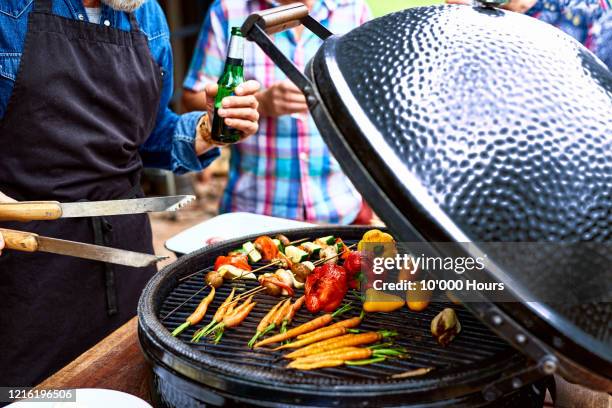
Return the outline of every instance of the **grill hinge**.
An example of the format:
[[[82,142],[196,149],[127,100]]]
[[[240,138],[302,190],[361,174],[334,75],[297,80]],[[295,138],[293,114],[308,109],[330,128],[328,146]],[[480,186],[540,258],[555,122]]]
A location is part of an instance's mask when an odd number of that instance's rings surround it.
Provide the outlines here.
[[[519,389],[527,384],[533,383],[545,376],[553,374],[556,370],[558,363],[556,357],[550,355],[546,355],[536,364],[530,366],[511,375],[503,377],[495,382],[486,386],[482,391],[485,401],[494,401],[501,397]]]

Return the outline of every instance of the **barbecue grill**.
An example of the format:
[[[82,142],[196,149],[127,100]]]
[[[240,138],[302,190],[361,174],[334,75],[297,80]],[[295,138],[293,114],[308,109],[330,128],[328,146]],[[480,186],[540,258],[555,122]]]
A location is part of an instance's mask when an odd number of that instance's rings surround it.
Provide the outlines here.
[[[219,255],[223,255],[255,236],[215,245],[183,257],[156,275],[145,289],[139,305],[139,335],[143,351],[153,366],[155,406],[188,407],[206,404],[213,406],[236,406],[241,404],[267,406],[400,406],[411,404],[433,406],[482,406],[494,400],[494,407],[540,407],[544,398],[543,384],[524,384],[499,394],[491,385],[505,381],[529,367],[528,360],[492,332],[464,308],[453,304],[433,303],[423,312],[400,311],[366,318],[360,327],[366,330],[394,329],[398,331],[397,342],[409,349],[410,358],[370,366],[330,368],[311,372],[298,372],[284,368],[286,362],[280,357],[283,353],[262,349],[250,350],[246,346],[262,316],[279,299],[268,295],[257,295],[258,305],[244,323],[235,330],[228,330],[218,345],[205,341],[195,344],[188,343],[195,329],[191,327],[176,338],[169,333],[184,321],[206,293],[190,298],[204,286],[203,277]],[[463,328],[462,332],[446,349],[439,346],[431,335],[429,327],[432,318],[446,306],[456,309]],[[320,227],[281,231],[291,239],[332,235],[342,237],[347,244],[357,242],[369,227]],[[392,376],[420,367],[435,367],[433,371],[421,377],[394,380]],[[227,283],[218,289],[212,309],[216,310],[233,286]],[[313,316],[304,308],[296,316],[294,326],[306,321]],[[248,289],[255,286],[255,282],[238,281],[235,285]],[[360,304],[360,300],[352,293],[344,301]],[[186,301],[183,307],[165,319],[172,310]],[[200,273],[185,280],[180,280],[196,271]]]
[[[612,74],[594,55],[562,32],[528,17],[483,6],[443,6],[409,9],[374,20],[342,36],[335,36],[309,16],[305,6],[297,3],[250,16],[241,29],[303,90],[319,130],[342,167],[399,241],[429,243],[433,252],[445,252],[440,242],[475,243],[457,250],[475,258],[489,242],[535,242],[593,243],[572,252],[575,262],[569,265],[559,253],[536,254],[527,269],[515,267],[523,254],[492,251],[486,274],[492,281],[505,283],[513,303],[495,303],[486,296],[456,308],[464,330],[445,350],[434,344],[428,332],[428,322],[445,304],[433,304],[424,312],[373,316],[367,323],[371,328],[398,327],[412,358],[359,368],[351,367],[300,373],[284,370],[276,354],[249,351],[244,347],[260,314],[255,314],[219,345],[186,343],[190,330],[177,340],[168,333],[194,308],[201,295],[164,321],[164,315],[194,294],[202,285],[202,274],[180,283],[179,278],[211,266],[215,258],[252,237],[214,246],[187,256],[162,271],[147,286],[139,304],[140,338],[145,354],[153,363],[159,404],[171,406],[255,404],[265,406],[401,406],[417,404],[424,406],[541,406],[543,381],[554,372],[593,388],[612,391],[612,252],[605,247],[612,235]],[[325,41],[303,75],[274,45],[269,34],[302,24]],[[597,285],[597,294],[578,306],[548,302],[528,284],[536,276],[560,296],[581,286],[586,275]],[[364,229],[327,227],[285,232],[292,239],[336,234],[349,242],[360,238]],[[437,368],[422,377],[395,380],[392,375],[423,365]],[[273,300],[262,297],[261,302],[269,306]]]

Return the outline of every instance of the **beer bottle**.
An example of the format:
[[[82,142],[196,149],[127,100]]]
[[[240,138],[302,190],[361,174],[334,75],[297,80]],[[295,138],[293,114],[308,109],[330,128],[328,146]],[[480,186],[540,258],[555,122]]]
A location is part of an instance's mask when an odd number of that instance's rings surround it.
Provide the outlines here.
[[[227,126],[224,122],[224,118],[218,117],[217,112],[221,105],[222,99],[233,94],[236,87],[244,82],[243,72],[244,58],[244,39],[239,27],[232,27],[228,53],[223,73],[218,81],[218,92],[216,96],[214,108],[214,114],[212,128],[212,139],[217,142],[224,143],[234,143],[240,140],[241,132],[234,128]]]

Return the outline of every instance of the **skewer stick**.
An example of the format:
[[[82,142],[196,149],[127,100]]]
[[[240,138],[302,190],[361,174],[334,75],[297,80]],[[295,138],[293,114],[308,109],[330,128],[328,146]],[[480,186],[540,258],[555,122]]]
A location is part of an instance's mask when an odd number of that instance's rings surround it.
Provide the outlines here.
[[[293,245],[307,241],[307,240],[311,238],[306,237],[308,238],[304,238],[289,242],[289,245]]]
[[[342,255],[348,252],[350,252],[351,248],[353,248],[358,244],[353,244],[349,246],[347,246],[347,249],[331,257],[323,259],[318,260],[312,263],[316,266],[320,265],[330,260],[337,258]]]
[[[162,322],[191,300],[209,286],[210,285],[206,285],[200,289],[187,299],[168,313],[162,318],[161,319]]]
[[[178,281],[181,282],[186,280],[200,273],[206,272],[210,272],[210,271],[212,267],[207,267],[209,268],[202,269],[188,275],[180,278]]]
[[[238,295],[237,297],[227,304],[227,306],[233,305],[234,304],[238,302],[244,298],[248,296],[255,295],[267,289],[263,286],[259,286],[255,288]]]

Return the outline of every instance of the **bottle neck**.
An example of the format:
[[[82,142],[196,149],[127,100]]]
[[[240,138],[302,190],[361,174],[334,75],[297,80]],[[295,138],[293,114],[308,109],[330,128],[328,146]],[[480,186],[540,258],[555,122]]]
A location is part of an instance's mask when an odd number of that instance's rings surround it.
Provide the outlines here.
[[[230,41],[227,58],[228,62],[235,64],[239,63],[241,65],[244,58],[244,38],[236,35],[232,35]]]

